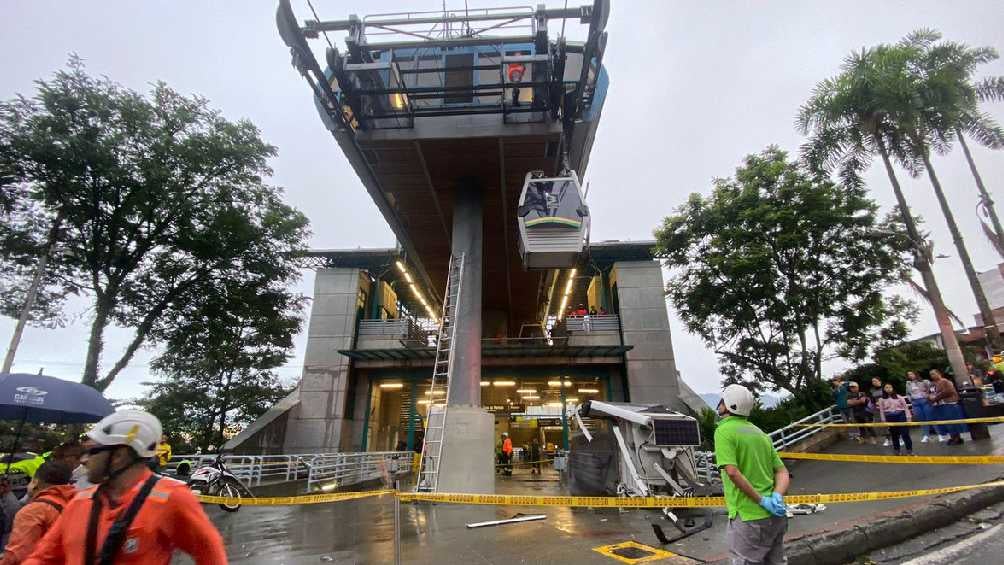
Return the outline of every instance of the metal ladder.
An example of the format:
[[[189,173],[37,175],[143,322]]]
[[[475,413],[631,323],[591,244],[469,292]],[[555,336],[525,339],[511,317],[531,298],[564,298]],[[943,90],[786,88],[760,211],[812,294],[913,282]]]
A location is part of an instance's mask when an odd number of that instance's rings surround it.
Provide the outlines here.
[[[436,353],[430,392],[430,401],[416,487],[416,492],[438,492],[439,471],[442,466],[450,382],[453,374],[453,359],[454,337],[456,329],[455,317],[463,280],[464,254],[457,257],[451,256],[446,287],[444,294],[443,307],[436,343]],[[443,394],[438,394],[437,386],[444,388]]]

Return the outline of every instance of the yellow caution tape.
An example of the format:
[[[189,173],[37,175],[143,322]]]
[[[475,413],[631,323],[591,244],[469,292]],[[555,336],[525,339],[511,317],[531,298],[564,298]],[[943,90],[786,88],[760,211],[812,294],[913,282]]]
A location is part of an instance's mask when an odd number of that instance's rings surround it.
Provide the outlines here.
[[[812,460],[842,462],[876,463],[891,464],[975,464],[979,465],[996,464],[1004,464],[1004,456],[999,455],[977,456],[910,456],[866,455],[814,453],[779,452],[779,456],[784,459],[795,460]]]
[[[323,494],[280,497],[254,498],[237,498],[203,495],[196,496],[201,502],[211,504],[262,506],[302,505],[319,504],[366,498],[390,494],[394,494],[394,490],[380,490],[376,491],[329,493]]]
[[[612,508],[715,508],[725,506],[724,497],[646,497],[630,498],[608,497],[553,496],[498,495],[445,493],[397,493],[402,502],[417,501],[474,505],[537,506]],[[1004,486],[1004,480],[981,484],[907,491],[863,492],[785,496],[785,502],[789,504],[827,504],[899,499],[960,492],[977,489]]]
[[[956,424],[979,423],[999,423],[1004,422],[1004,416],[997,417],[986,417],[951,420],[925,421],[891,422],[851,423],[795,423],[791,426],[800,427],[824,427],[847,428],[870,427],[890,427],[913,426],[927,426]]]
[[[452,504],[473,505],[614,508],[716,508],[725,506],[724,497],[638,497],[634,498],[614,497],[507,495],[484,494],[396,492],[396,496],[403,502],[430,502]],[[785,496],[787,504],[825,504],[863,502],[898,499],[953,493],[984,488],[1004,487],[1004,480],[980,484],[902,491],[887,491],[797,495]],[[256,506],[295,505],[316,504],[374,497],[394,493],[389,490],[337,493],[287,497],[257,498],[233,498],[199,495],[199,500],[205,503]]]

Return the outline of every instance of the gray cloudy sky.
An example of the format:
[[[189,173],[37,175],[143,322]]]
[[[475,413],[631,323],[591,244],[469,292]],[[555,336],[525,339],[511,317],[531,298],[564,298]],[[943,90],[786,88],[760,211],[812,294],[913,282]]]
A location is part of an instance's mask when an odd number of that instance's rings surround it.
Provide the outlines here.
[[[792,127],[794,114],[816,82],[835,73],[844,55],[863,46],[894,41],[917,27],[934,27],[952,39],[1004,49],[1004,5],[999,0],[941,1],[638,1],[614,0],[605,63],[612,79],[588,172],[594,239],[651,239],[654,227],[692,192],[708,193],[712,177],[730,175],[742,157],[773,143],[794,152],[802,140]],[[229,118],[250,118],[279,149],[273,182],[284,187],[290,202],[311,217],[314,246],[322,248],[393,246],[393,236],[317,116],[307,86],[290,66],[288,52],[277,36],[274,21],[275,0],[62,2],[35,0],[5,1],[0,35],[0,98],[32,93],[32,82],[63,66],[70,51],[81,55],[92,73],[106,75],[134,89],[145,90],[151,81],[162,80],[181,92],[205,96]],[[86,349],[87,303],[74,304],[75,323],[61,330],[28,330],[14,369],[78,379]],[[940,252],[953,257],[937,262],[936,272],[950,306],[968,321],[976,307],[928,183],[902,176],[917,212],[927,218]],[[960,153],[934,160],[979,271],[995,265],[995,255],[979,231],[974,184]],[[718,389],[716,358],[674,318],[674,347],[683,376],[698,392]],[[313,1],[323,19],[340,19],[349,14],[438,9],[441,0]],[[110,395],[126,399],[140,395],[153,351],[144,351],[110,389]],[[975,156],[1004,213],[1004,154],[977,149]],[[873,197],[887,210],[894,200],[885,177],[875,168],[869,176]],[[106,367],[124,346],[129,332],[115,329],[108,337]],[[300,336],[295,357],[282,372],[288,379],[298,376],[305,338]],[[913,334],[920,336],[936,331],[931,314],[926,307]],[[300,19],[309,17],[306,0],[292,1]],[[13,324],[0,319],[0,337],[5,346]],[[1004,74],[1004,65],[999,61],[983,69],[986,74]],[[470,6],[512,5],[512,0],[497,2],[470,0]],[[1004,122],[1004,103],[986,109]],[[570,22],[568,37],[582,38],[581,27]],[[309,272],[300,286],[305,294],[313,291]],[[448,8],[463,8],[460,0],[446,0]]]

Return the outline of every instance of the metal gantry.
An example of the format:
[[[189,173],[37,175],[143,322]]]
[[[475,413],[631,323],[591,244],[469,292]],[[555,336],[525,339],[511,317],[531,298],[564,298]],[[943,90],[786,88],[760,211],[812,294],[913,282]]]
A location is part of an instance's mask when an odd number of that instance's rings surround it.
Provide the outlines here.
[[[443,462],[450,386],[453,374],[453,355],[457,308],[462,288],[464,264],[464,254],[457,256],[451,256],[441,318],[436,345],[436,354],[430,391],[430,401],[416,487],[417,492],[436,492],[438,488],[439,473]],[[440,394],[437,390],[440,385],[445,390]]]

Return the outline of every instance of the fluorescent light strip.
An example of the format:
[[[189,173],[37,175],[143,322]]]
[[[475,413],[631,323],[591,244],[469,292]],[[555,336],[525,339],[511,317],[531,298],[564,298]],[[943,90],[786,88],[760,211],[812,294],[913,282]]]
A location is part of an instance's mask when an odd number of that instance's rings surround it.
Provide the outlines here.
[[[516,386],[516,382],[511,380],[497,380],[493,382],[493,386],[498,387],[509,387]]]
[[[403,388],[403,383],[381,383],[379,388],[390,389],[399,389]]]
[[[579,388],[578,391],[581,394],[598,394],[599,390],[598,389],[590,388]]]

